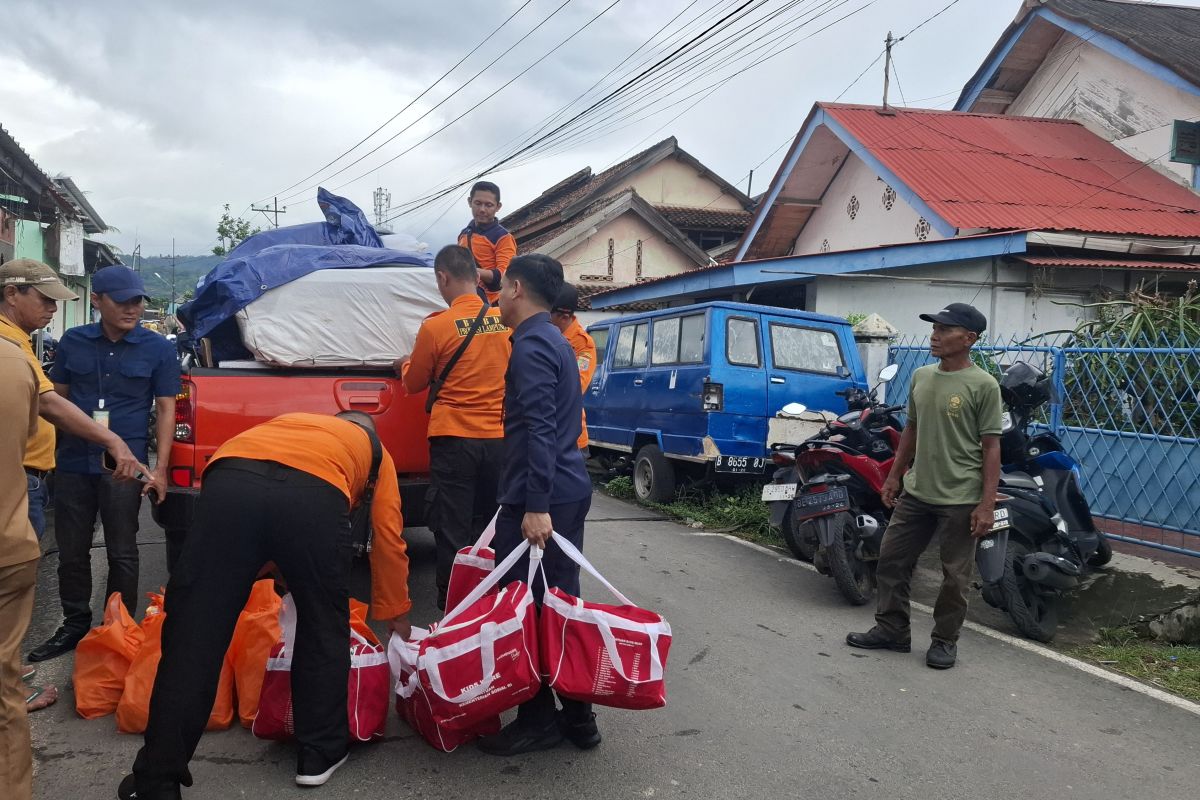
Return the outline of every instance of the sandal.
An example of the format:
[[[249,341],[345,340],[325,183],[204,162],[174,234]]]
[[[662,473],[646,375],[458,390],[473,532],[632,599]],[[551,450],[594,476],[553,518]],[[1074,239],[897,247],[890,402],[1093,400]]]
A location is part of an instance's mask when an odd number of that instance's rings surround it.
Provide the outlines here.
[[[37,672],[37,667],[29,664],[21,664],[21,676],[22,680],[27,682],[35,676]]]
[[[26,710],[28,714],[48,707],[54,704],[58,698],[58,690],[54,685],[49,685],[44,687],[38,686],[30,687],[31,692],[26,698]]]

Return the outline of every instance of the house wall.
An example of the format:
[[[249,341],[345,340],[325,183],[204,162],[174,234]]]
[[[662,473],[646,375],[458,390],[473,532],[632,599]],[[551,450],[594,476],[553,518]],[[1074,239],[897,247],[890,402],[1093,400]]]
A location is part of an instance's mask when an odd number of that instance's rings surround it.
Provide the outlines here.
[[[1090,318],[1089,310],[1059,303],[1087,303],[1099,286],[1121,290],[1126,279],[1124,271],[1071,269],[1045,270],[1032,268],[1020,262],[989,258],[953,264],[892,270],[880,277],[847,275],[818,277],[809,293],[809,311],[840,316],[877,313],[901,331],[901,337],[926,337],[931,325],[918,319],[920,314],[933,312],[952,302],[967,302],[979,308],[989,319],[988,337],[1000,339],[1075,327],[1080,320]]]
[[[624,286],[638,282],[637,259],[637,241],[642,241],[641,278],[646,279],[679,274],[693,268],[695,264],[671,244],[664,241],[660,233],[648,225],[634,212],[626,212],[598,229],[593,235],[556,257],[562,263],[566,279],[578,285]],[[613,240],[613,267],[611,279],[584,276],[607,276],[609,238]]]
[[[45,240],[44,228],[36,221],[17,219],[15,223],[14,242],[14,258],[29,258],[46,263]]]
[[[703,177],[690,165],[672,158],[667,158],[636,174],[619,186],[620,191],[631,186],[644,199],[652,205],[668,205],[725,210],[743,210],[741,204],[734,198],[722,192],[721,186],[707,177]],[[613,189],[609,194],[616,194],[619,189]]]
[[[1156,79],[1096,46],[1071,35],[1064,35],[1044,60],[1042,65],[1008,109],[1006,114],[1076,120],[1142,162],[1160,158],[1171,149],[1172,121],[1200,117],[1200,98]],[[1193,175],[1192,165],[1175,163],[1163,158],[1151,166],[1174,179],[1191,187]]]
[[[916,241],[920,241],[917,228],[922,216],[898,196],[893,198],[890,209],[885,205],[885,193],[888,187],[867,164],[852,154],[821,198],[821,206],[814,211],[796,240],[794,254],[802,255]],[[930,227],[924,240],[931,241],[945,238]],[[857,208],[852,218],[848,210],[852,198],[857,199]]]

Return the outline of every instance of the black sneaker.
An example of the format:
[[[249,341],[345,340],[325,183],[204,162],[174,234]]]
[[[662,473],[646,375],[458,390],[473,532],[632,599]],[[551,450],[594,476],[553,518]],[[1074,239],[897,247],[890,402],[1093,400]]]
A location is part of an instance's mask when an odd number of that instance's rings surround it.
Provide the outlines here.
[[[152,790],[144,788],[140,791],[137,786],[135,775],[129,774],[123,778],[118,788],[118,800],[181,800],[181,790],[179,783],[163,783]]]
[[[496,734],[483,737],[478,741],[478,748],[486,754],[501,756],[510,756],[550,749],[558,746],[565,738],[556,718],[547,725],[539,727],[524,725],[518,720],[511,722]]]
[[[870,631],[863,633],[849,633],[846,638],[846,643],[850,646],[862,649],[887,650],[902,653],[908,653],[912,650],[910,640],[896,640],[885,633],[876,625]]]
[[[934,639],[926,655],[926,662],[929,667],[942,670],[951,668],[956,664],[957,650],[956,644]]]
[[[86,635],[87,631],[74,631],[61,626],[47,641],[35,648],[29,653],[28,660],[32,662],[40,662],[55,658],[75,649],[80,640]]]
[[[575,721],[569,721],[564,713],[559,712],[558,719],[560,728],[566,739],[580,749],[585,750],[594,748],[600,744],[602,739],[596,721],[596,714],[589,712],[586,719]]]
[[[345,764],[348,758],[348,751],[339,759],[331,761],[318,751],[310,747],[301,747],[298,757],[298,763],[295,783],[300,786],[309,786],[313,787],[324,785],[338,768]]]

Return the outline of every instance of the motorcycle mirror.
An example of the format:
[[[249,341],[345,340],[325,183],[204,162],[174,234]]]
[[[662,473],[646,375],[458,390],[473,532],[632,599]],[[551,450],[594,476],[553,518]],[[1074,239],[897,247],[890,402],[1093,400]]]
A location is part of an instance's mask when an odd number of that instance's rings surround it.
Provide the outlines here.
[[[885,383],[889,382],[895,378],[899,371],[899,366],[896,364],[891,364],[886,366],[879,372],[878,379],[881,383]]]
[[[804,404],[798,403],[789,403],[782,408],[778,414],[782,417],[798,417],[802,415],[806,412],[807,408]]]

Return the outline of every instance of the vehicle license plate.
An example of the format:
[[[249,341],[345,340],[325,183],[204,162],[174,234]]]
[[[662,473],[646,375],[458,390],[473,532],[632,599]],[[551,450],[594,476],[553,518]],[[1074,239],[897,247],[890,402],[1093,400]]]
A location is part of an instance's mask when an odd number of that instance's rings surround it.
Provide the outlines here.
[[[764,472],[768,461],[765,457],[717,456],[715,463],[715,471],[724,473],[751,474]]]
[[[848,488],[841,486],[831,486],[825,492],[801,494],[796,497],[793,513],[796,519],[801,520],[849,509],[849,499]]]
[[[1009,509],[1004,507],[994,509],[994,520],[992,528],[993,532],[1010,528],[1010,516]]]
[[[764,486],[762,492],[762,500],[767,502],[778,501],[789,501],[794,499],[797,485],[793,482],[788,484],[769,484]]]

